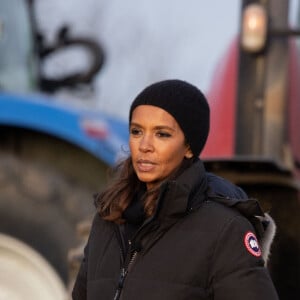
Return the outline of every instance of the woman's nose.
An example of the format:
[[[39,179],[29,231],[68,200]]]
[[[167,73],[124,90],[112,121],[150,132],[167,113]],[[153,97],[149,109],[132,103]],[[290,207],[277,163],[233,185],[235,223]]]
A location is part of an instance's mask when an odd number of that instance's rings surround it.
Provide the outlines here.
[[[154,149],[153,145],[153,141],[152,141],[151,137],[147,136],[143,136],[140,141],[139,147],[140,151],[144,152],[153,151]]]

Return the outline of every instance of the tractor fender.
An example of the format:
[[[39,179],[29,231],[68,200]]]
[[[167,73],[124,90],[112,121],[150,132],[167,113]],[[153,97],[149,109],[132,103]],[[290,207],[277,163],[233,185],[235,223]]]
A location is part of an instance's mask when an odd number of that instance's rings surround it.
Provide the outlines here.
[[[123,155],[122,151],[127,148],[128,130],[128,124],[120,119],[114,118],[95,110],[79,107],[75,107],[52,100],[43,95],[33,95],[3,94],[0,95],[0,126],[11,126],[39,131],[59,138],[77,146],[90,153],[109,165],[115,164]]]

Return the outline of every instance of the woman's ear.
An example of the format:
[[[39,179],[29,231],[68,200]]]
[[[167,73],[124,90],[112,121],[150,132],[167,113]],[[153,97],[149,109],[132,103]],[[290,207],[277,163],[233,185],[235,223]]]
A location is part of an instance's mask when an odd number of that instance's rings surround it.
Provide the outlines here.
[[[193,157],[193,154],[190,148],[190,146],[188,146],[185,156],[185,158],[189,159]]]

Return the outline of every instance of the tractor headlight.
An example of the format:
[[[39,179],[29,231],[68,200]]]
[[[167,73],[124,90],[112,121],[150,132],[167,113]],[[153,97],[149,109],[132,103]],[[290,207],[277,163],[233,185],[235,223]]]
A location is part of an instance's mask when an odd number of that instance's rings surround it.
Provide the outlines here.
[[[266,44],[267,34],[267,14],[265,9],[262,5],[258,4],[248,4],[244,9],[242,18],[241,39],[241,45],[244,50],[254,53],[263,50]]]

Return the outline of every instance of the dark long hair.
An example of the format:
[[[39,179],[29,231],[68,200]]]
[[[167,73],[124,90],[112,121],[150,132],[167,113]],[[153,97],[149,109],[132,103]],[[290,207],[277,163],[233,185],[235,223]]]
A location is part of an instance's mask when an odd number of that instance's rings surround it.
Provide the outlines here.
[[[146,216],[151,216],[154,214],[158,198],[161,182],[151,190],[146,190],[146,184],[139,180],[134,170],[131,157],[129,157],[117,165],[112,171],[112,179],[110,185],[102,192],[96,196],[95,203],[97,210],[102,218],[109,221],[112,221],[119,224],[125,221],[122,216],[124,211],[137,194],[144,193],[144,210]],[[179,167],[171,173],[165,181],[175,178],[194,162],[194,158],[188,159],[184,158]]]

